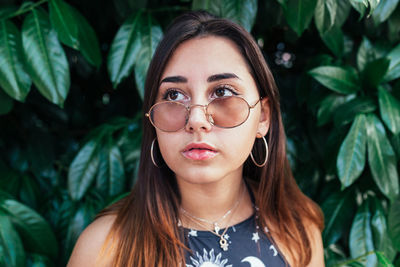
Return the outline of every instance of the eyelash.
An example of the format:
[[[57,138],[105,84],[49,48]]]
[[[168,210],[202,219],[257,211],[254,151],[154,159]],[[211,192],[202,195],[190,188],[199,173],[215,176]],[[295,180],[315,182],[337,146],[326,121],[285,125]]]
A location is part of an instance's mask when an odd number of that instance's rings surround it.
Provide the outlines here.
[[[217,90],[222,89],[224,89],[229,91],[230,92],[235,96],[239,95],[239,94],[232,86],[228,85],[218,85],[213,91],[213,95]],[[162,98],[164,100],[168,100],[169,94],[172,92],[176,92],[180,93],[184,95],[180,90],[173,88],[169,88],[171,89],[168,89],[163,93]]]
[[[217,91],[217,90],[222,89],[228,90],[230,92],[235,96],[239,95],[237,91],[234,89],[235,88],[229,85],[225,84],[223,85],[218,86],[214,89],[213,94]]]
[[[172,92],[177,92],[184,95],[180,90],[172,88],[168,89],[163,93],[162,98],[164,100],[168,100],[169,94]]]

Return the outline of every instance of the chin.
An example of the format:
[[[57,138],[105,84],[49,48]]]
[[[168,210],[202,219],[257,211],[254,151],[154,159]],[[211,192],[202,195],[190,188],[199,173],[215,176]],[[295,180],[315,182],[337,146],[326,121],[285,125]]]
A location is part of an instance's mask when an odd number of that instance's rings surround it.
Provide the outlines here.
[[[211,168],[203,167],[198,167],[200,168],[195,168],[185,169],[181,168],[179,171],[175,172],[177,179],[179,179],[183,180],[188,183],[199,184],[204,184],[216,182],[221,179],[222,175],[218,175],[218,171]]]

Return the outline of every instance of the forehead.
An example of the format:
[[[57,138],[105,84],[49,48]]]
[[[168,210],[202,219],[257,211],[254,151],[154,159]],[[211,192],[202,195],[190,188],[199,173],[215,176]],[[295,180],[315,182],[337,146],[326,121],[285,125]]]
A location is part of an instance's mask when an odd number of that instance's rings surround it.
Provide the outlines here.
[[[188,78],[189,81],[199,79],[204,80],[211,75],[218,73],[234,73],[240,77],[253,79],[250,74],[248,66],[235,43],[227,38],[215,36],[207,36],[205,37],[198,37],[184,42],[177,47],[167,64],[161,79],[162,79],[168,76],[180,75]]]

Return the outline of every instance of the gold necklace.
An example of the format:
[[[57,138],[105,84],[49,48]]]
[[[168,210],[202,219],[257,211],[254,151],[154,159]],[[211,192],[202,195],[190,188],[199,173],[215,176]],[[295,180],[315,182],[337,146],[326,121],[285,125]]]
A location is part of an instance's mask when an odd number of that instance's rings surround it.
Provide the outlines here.
[[[219,243],[222,250],[227,251],[229,246],[228,242],[225,237],[225,235],[227,231],[230,226],[227,226],[223,232],[222,234],[217,233],[212,230],[206,230],[212,233],[220,238]],[[190,217],[187,217],[191,220],[200,226],[204,228],[206,228],[203,224],[197,221]]]
[[[243,198],[245,190],[245,186],[242,191],[241,195],[232,208],[225,213],[221,218],[216,221],[213,222],[202,218],[200,218],[191,214],[187,211],[182,208],[181,209],[186,217],[200,226],[207,229],[207,227],[205,227],[203,223],[207,223],[213,225],[215,229],[211,230],[207,230],[209,231],[220,238],[219,243],[221,248],[225,251],[227,251],[229,246],[228,242],[225,237],[225,235],[227,231],[230,226],[229,225],[230,219],[228,222],[227,226],[222,234],[219,234],[220,228],[218,224],[221,220],[226,218],[230,213],[231,215],[230,220],[233,216],[233,213],[231,212],[235,211],[239,204]],[[178,225],[178,226],[182,225],[180,221],[179,220]]]

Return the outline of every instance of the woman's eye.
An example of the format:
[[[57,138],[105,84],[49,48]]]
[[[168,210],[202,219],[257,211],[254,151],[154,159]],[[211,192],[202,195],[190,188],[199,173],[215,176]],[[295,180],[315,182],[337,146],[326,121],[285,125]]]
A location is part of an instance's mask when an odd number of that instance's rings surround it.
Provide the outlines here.
[[[163,99],[166,100],[175,101],[179,101],[184,100],[185,96],[180,92],[176,90],[169,90],[164,94]]]
[[[217,88],[214,92],[214,95],[217,97],[225,97],[230,96],[237,95],[233,90],[227,87],[219,87],[221,88]]]

